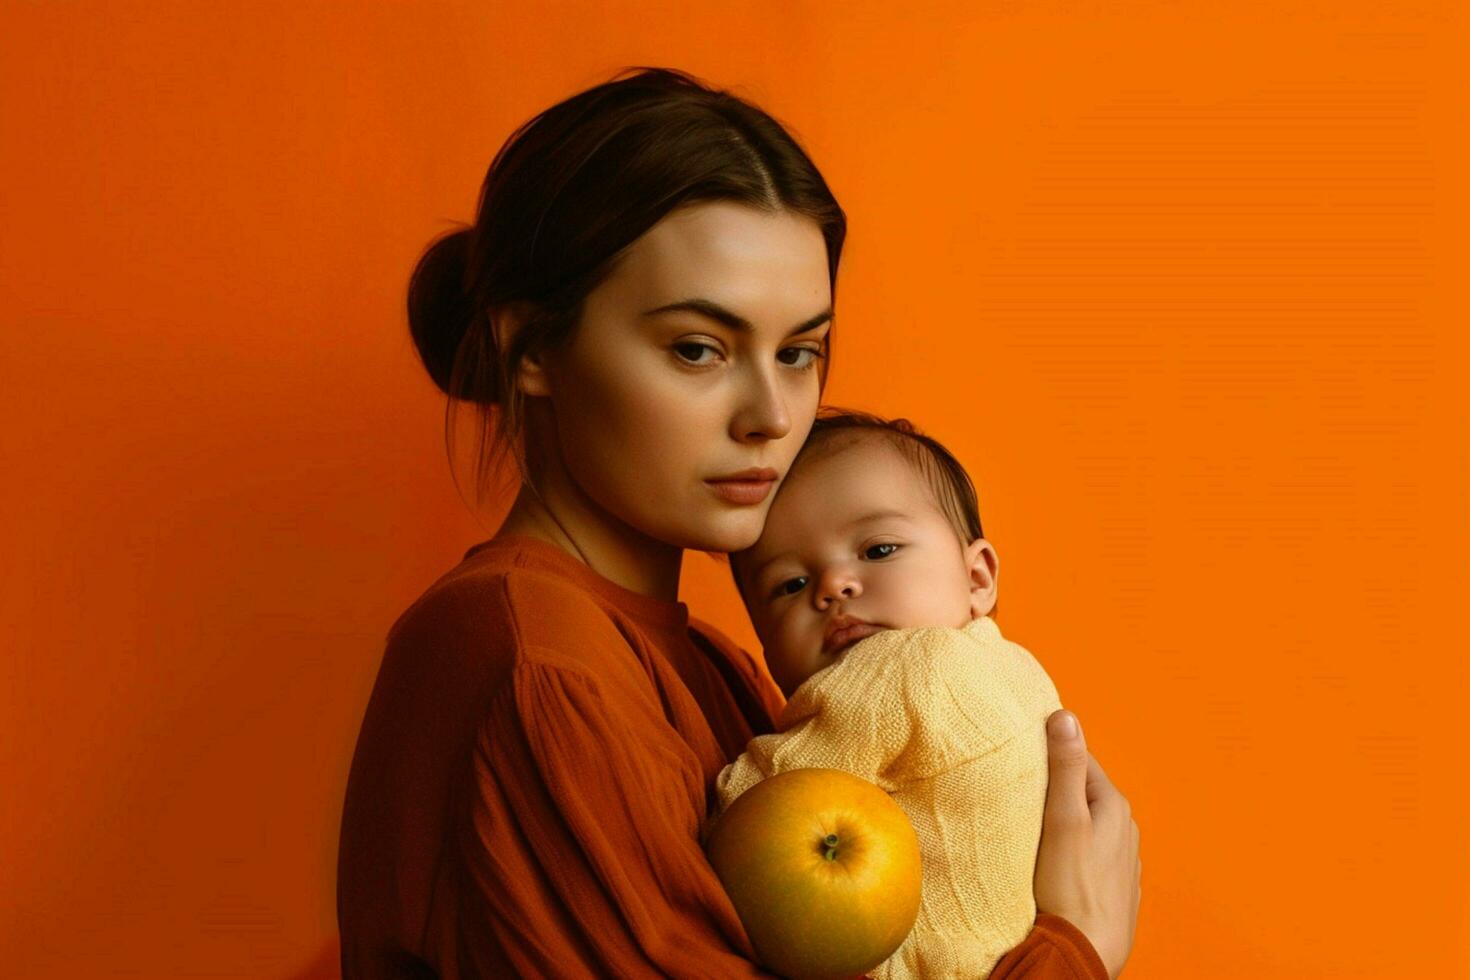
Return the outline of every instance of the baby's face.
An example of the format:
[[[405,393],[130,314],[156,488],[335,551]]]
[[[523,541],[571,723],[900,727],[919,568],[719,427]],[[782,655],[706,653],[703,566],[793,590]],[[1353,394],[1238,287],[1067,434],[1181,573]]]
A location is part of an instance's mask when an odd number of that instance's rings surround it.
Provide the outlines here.
[[[899,450],[877,435],[865,435],[853,443],[801,462],[780,488],[757,544],[734,559],[746,602],[773,677],[788,696],[808,677],[827,666],[853,642],[884,629],[929,626],[959,627],[988,611],[994,599],[993,550],[982,538],[964,548],[921,476]],[[978,561],[985,570],[977,587],[970,569]]]

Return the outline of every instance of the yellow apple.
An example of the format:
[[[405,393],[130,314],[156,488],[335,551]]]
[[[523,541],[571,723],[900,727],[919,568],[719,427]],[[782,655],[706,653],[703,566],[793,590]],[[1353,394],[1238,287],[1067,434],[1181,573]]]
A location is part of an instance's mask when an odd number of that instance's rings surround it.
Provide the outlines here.
[[[919,842],[904,812],[887,794],[867,780],[838,770],[809,768],[785,771],[762,781],[738,797],[713,826],[706,845],[709,860],[730,897],[762,962],[784,976],[805,980],[859,976],[885,961],[902,943],[916,920],[920,899],[921,867]]]

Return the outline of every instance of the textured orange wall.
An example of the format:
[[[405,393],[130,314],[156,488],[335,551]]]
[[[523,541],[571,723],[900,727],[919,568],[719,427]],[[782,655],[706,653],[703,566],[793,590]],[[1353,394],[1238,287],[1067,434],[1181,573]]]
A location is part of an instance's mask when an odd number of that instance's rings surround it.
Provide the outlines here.
[[[441,402],[415,363],[403,319],[405,277],[428,239],[471,213],[484,168],[508,131],[532,112],[631,63],[674,64],[740,89],[792,124],[826,172],[853,220],[841,287],[833,401],[911,417],[951,444],[976,475],[986,525],[1002,556],[1003,627],[1044,659],[1143,827],[1145,893],[1131,978],[1470,976],[1464,737],[1470,480],[1465,287],[1466,19],[1462,4],[1307,3],[633,4],[24,3],[7,5],[1,32],[0,478],[1,947],[15,976],[332,976],[334,842],[348,759],[388,625],[485,530],[462,509],[440,446]],[[685,588],[696,611],[748,639],[718,565],[694,555]]]

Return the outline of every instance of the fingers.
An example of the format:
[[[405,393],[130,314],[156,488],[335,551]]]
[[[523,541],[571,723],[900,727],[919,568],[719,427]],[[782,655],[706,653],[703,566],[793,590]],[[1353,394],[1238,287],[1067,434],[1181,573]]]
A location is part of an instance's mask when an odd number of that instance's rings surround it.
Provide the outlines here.
[[[1089,760],[1084,737],[1073,713],[1060,709],[1050,715],[1047,722],[1049,778],[1044,819],[1044,824],[1055,828],[1089,826],[1091,821],[1087,790],[1089,771]]]
[[[1086,790],[1086,797],[1089,804],[1117,793],[1116,789],[1096,759],[1089,752],[1088,759]]]
[[[1138,851],[1140,832],[1136,822],[1131,822],[1132,845],[1135,856],[1135,883],[1133,891],[1133,912],[1135,923],[1141,903],[1141,897],[1142,861]]]
[[[1059,755],[1076,764],[1084,765],[1087,758],[1086,742],[1081,729],[1080,722],[1074,713],[1065,709],[1058,709],[1049,715],[1047,721],[1047,730],[1050,755],[1054,758]]]

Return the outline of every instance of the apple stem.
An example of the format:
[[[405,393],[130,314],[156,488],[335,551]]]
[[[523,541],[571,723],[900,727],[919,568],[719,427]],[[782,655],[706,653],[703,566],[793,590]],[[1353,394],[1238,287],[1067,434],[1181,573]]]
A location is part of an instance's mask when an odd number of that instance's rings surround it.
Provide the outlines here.
[[[837,852],[838,837],[834,834],[830,834],[825,837],[823,842],[826,848],[824,854],[825,859],[829,861],[835,860]]]

